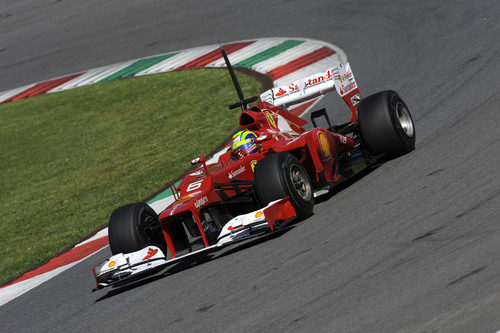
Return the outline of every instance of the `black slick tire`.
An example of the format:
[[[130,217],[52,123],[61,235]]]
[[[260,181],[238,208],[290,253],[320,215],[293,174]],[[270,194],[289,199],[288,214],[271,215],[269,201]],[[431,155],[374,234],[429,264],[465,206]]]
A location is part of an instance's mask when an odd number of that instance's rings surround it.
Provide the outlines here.
[[[288,196],[290,201],[300,219],[312,215],[314,204],[314,199],[311,181],[305,169],[295,157],[289,153],[285,152],[280,152],[266,157],[258,162],[255,167],[254,173],[255,189],[257,197],[262,205],[265,206],[271,202]]]
[[[381,154],[398,155],[405,154],[415,149],[415,127],[407,106],[396,92],[390,90],[380,92],[369,96],[361,101],[358,107],[358,124],[361,137],[363,143],[373,155]]]
[[[113,254],[124,253],[129,253],[140,250],[149,245],[154,245],[164,249],[164,240],[158,220],[158,216],[150,206],[144,203],[134,203],[120,207],[113,212],[109,221],[109,230],[108,228],[110,248]]]

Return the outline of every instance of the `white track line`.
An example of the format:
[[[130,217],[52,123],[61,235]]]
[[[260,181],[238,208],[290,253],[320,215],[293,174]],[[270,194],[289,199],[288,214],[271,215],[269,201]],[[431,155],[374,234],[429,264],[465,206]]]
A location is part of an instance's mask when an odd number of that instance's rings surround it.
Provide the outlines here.
[[[227,56],[232,64],[236,64],[241,61],[249,58],[259,53],[277,45],[283,42],[283,40],[257,40],[256,42],[249,45]],[[206,67],[225,67],[225,62],[223,58],[207,65]]]
[[[218,48],[218,46],[211,46],[207,47],[199,48],[182,52],[159,63],[153,66],[146,70],[140,72],[135,75],[138,76],[166,72],[170,71],[197,58]]]
[[[82,261],[90,257],[102,249],[101,249],[84,258],[77,261],[64,266],[59,267],[53,270],[20,282],[14,284],[0,289],[0,306],[1,306],[14,299],[45,282],[77,264]]]
[[[0,93],[0,103],[20,93],[21,92],[26,90],[36,85],[38,83],[31,83],[33,84],[26,85],[22,87],[17,88]]]
[[[285,51],[275,56],[261,62],[252,67],[252,69],[259,72],[264,74],[280,65],[283,65],[300,57],[304,55],[315,51],[320,48],[324,46],[320,44],[311,42],[305,42]]]
[[[128,66],[129,62],[125,63],[122,63],[98,68],[87,71],[87,72],[79,77],[64,84],[50,91],[52,93],[84,86],[93,84],[118,71]]]

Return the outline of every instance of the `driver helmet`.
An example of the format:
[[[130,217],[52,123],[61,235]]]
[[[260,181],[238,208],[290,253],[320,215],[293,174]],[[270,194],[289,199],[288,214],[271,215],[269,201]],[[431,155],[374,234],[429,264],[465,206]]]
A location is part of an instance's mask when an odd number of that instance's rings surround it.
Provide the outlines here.
[[[233,155],[243,156],[254,153],[258,151],[257,144],[255,143],[256,135],[252,132],[247,130],[243,130],[236,133],[233,137],[233,143],[231,147],[231,152],[232,150]]]

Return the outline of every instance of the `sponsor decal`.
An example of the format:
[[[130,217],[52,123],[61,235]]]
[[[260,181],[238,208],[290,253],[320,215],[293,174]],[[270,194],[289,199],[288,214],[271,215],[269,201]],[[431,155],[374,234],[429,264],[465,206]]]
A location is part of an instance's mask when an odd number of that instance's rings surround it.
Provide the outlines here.
[[[275,96],[278,97],[282,96],[282,95],[286,94],[286,91],[280,87],[278,91]]]
[[[208,197],[206,196],[203,197],[195,201],[194,204],[195,207],[198,208],[207,203],[208,201]]]
[[[322,154],[325,159],[329,158],[330,156],[330,145],[326,137],[323,133],[320,133],[318,136]]]
[[[354,106],[360,102],[362,100],[360,94],[358,94],[360,93],[356,94],[350,98],[352,105]]]
[[[350,92],[358,88],[357,86],[352,72],[348,63],[343,66],[341,65],[337,67],[335,72],[334,79],[334,83],[337,90],[341,97],[343,97]]]
[[[146,256],[141,260],[143,261],[151,258],[159,251],[156,249],[148,248],[148,252]]]
[[[338,75],[338,81],[339,79],[340,83],[344,83],[342,82],[346,80],[348,81],[351,81],[353,79],[353,75],[352,72],[347,72],[349,73],[346,73]]]
[[[253,162],[252,160],[250,164],[252,171],[253,172],[254,172],[255,166],[256,165],[258,161],[257,160],[253,160]]]
[[[245,166],[241,166],[241,167],[233,171],[230,171],[229,173],[229,177],[230,179],[240,174],[246,170]]]
[[[356,88],[356,86],[355,82],[352,82],[347,85],[340,88],[340,94],[343,96]]]
[[[269,112],[265,112],[265,114],[269,122],[272,126],[276,128],[277,126],[275,121],[271,113]]]
[[[115,261],[111,261],[108,265],[109,268],[110,266],[110,268],[115,266],[116,264],[116,262]]]
[[[255,216],[256,218],[260,218],[263,214],[263,213],[264,212],[260,211],[256,213]]]
[[[289,89],[289,93],[292,93],[300,90],[299,85],[295,83],[291,83],[288,88]]]
[[[275,97],[281,97],[287,94],[291,94],[300,91],[300,85],[302,85],[304,89],[324,82],[333,79],[334,77],[331,70],[329,70],[323,73],[318,74],[313,77],[308,79],[301,82],[297,81],[290,83],[288,87],[284,87],[272,88],[277,90],[275,93]]]
[[[347,137],[340,135],[339,134],[339,139],[341,143],[346,144],[347,142]]]
[[[329,70],[323,74],[308,80],[305,85],[306,87],[315,85],[321,83],[326,80],[330,80],[332,77],[332,75],[330,71]]]

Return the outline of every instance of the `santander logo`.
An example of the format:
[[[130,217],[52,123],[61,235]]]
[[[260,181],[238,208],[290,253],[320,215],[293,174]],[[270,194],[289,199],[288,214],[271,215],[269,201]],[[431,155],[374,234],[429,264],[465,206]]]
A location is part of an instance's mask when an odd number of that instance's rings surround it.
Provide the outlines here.
[[[147,255],[142,259],[142,261],[152,258],[158,251],[159,250],[155,249],[149,248],[148,251]]]
[[[230,179],[240,174],[246,170],[245,166],[241,166],[241,167],[233,171],[230,171],[229,173],[229,177]]]
[[[278,97],[282,96],[282,95],[286,94],[286,91],[280,87],[278,91],[275,96]]]

